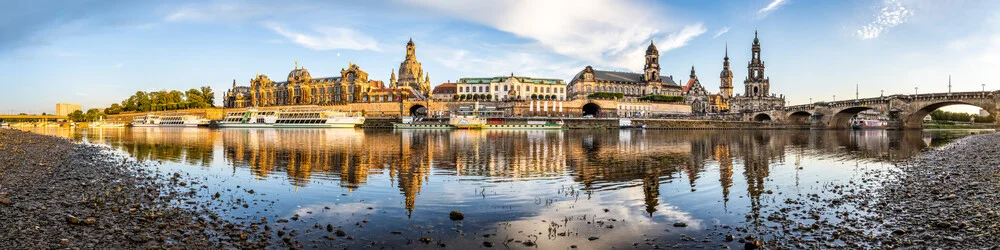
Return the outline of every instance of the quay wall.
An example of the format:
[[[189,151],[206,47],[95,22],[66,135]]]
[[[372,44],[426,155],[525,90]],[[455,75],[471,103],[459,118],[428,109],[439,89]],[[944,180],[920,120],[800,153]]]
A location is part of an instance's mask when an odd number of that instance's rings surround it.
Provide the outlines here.
[[[730,121],[696,120],[656,119],[633,119],[633,121],[646,124],[648,129],[663,129],[696,130],[700,129],[711,130],[717,129],[734,130],[763,130],[786,129],[809,129],[809,125],[792,125],[777,123],[745,121]],[[531,118],[503,118],[505,121],[515,123],[526,123],[528,120],[533,121],[546,121],[552,123],[562,121],[567,129],[619,129],[618,119],[614,118],[561,118],[539,117],[533,117]],[[360,127],[365,128],[391,128],[393,122],[399,122],[398,118],[366,118],[365,124]],[[428,118],[424,121],[434,121],[447,122],[447,118]]]

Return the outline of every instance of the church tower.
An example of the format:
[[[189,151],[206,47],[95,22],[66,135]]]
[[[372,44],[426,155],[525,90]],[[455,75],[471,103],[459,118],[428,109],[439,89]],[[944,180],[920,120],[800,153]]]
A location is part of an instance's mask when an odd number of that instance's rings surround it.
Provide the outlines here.
[[[764,97],[769,95],[769,79],[764,76],[765,65],[761,58],[760,54],[761,50],[756,30],[755,32],[755,36],[752,47],[752,57],[748,65],[748,76],[744,82],[745,86],[745,96],[756,97]]]
[[[723,65],[723,69],[720,74],[720,94],[722,97],[727,99],[733,97],[733,87],[732,83],[733,75],[732,71],[730,69],[730,64],[728,54],[728,42],[727,42],[725,51],[725,55]]]
[[[650,44],[647,48],[645,58],[645,63],[644,70],[643,81],[648,82],[660,82],[660,67],[658,62],[658,58],[659,54],[657,49],[651,39]]]

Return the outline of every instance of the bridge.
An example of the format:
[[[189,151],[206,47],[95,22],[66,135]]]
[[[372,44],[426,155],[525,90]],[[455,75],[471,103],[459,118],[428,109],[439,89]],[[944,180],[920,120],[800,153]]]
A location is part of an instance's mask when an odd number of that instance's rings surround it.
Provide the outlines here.
[[[31,121],[57,121],[64,120],[62,121],[69,120],[67,116],[43,115],[0,115],[0,121],[5,122]]]
[[[971,92],[932,93],[907,95],[903,94],[870,98],[846,100],[831,102],[819,102],[811,104],[789,106],[778,109],[748,113],[744,118],[751,121],[774,121],[797,125],[808,125],[815,129],[850,129],[850,119],[862,111],[874,109],[889,114],[889,129],[920,129],[923,125],[923,118],[939,108],[947,106],[964,104],[980,107],[996,117],[1000,108],[1000,91],[978,91]],[[996,123],[1000,126],[1000,120]]]

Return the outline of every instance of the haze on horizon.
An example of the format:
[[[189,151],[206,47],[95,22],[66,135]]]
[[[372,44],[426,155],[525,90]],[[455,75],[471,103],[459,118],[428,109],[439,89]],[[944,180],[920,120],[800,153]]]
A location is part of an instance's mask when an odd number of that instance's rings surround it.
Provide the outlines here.
[[[554,0],[468,1],[424,0],[363,1],[298,1],[283,3],[267,1],[47,1],[12,0],[0,3],[0,73],[6,77],[5,91],[0,91],[0,113],[53,113],[56,102],[81,103],[84,109],[108,107],[138,91],[181,90],[211,85],[217,95],[216,105],[221,105],[221,96],[234,82],[244,86],[257,72],[281,79],[299,62],[315,76],[333,76],[350,63],[357,64],[375,80],[386,80],[403,59],[406,40],[414,39],[417,56],[434,85],[463,78],[514,74],[535,77],[569,79],[585,66],[626,71],[641,71],[645,46],[653,39],[660,50],[663,73],[685,83],[693,65],[708,91],[717,92],[726,44],[733,66],[735,91],[741,94],[751,42],[757,29],[773,92],[786,95],[790,105],[854,98],[856,85],[861,98],[897,94],[947,92],[949,75],[954,92],[1000,89],[1000,83],[989,77],[1000,65],[1000,1],[875,0],[871,1],[814,1],[792,0],[718,1]],[[978,112],[973,106],[950,106],[951,111]]]

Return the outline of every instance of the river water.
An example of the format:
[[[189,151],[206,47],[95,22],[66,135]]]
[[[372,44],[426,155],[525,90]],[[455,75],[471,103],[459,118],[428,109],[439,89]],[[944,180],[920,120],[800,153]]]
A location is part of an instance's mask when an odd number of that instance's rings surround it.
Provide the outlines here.
[[[396,248],[483,247],[486,241],[497,247],[563,249],[574,246],[584,249],[676,247],[742,247],[739,243],[722,241],[736,227],[769,226],[760,212],[777,208],[785,199],[822,194],[823,186],[849,182],[865,171],[891,170],[894,164],[919,155],[924,148],[941,146],[966,135],[971,131],[685,131],[621,130],[517,131],[410,131],[334,129],[280,129],[124,128],[86,129],[40,128],[31,131],[109,147],[168,172],[182,172],[201,179],[211,192],[254,189],[253,194],[239,191],[237,197],[253,201],[248,208],[219,208],[218,212],[236,220],[258,221],[264,215],[271,221],[299,217],[272,230],[274,247],[284,244],[275,232],[297,230],[294,238],[307,247],[332,248]],[[463,212],[464,220],[452,221],[448,215],[453,209]],[[328,224],[351,237],[336,237],[325,229]]]

